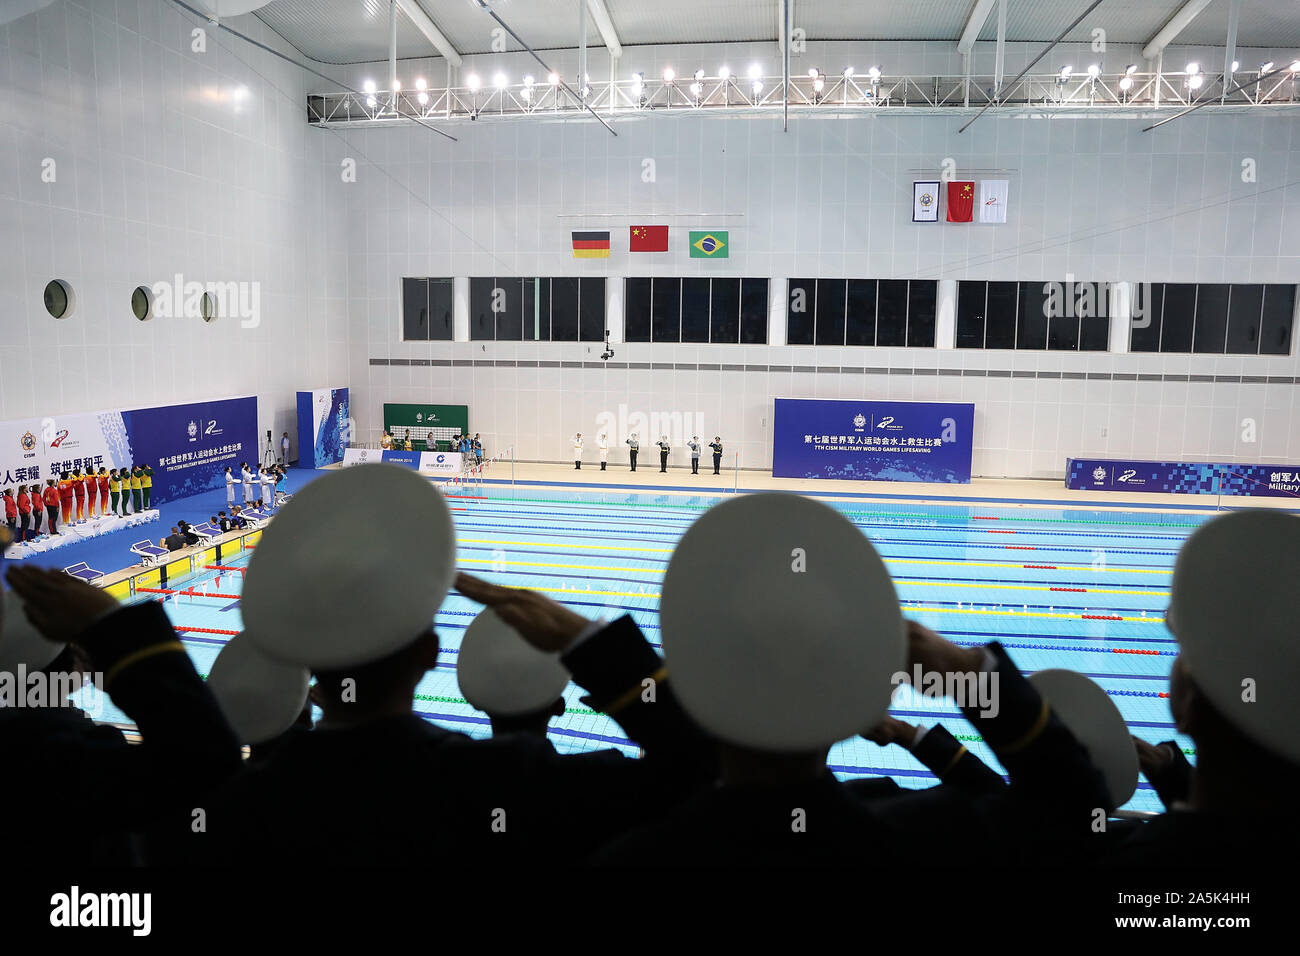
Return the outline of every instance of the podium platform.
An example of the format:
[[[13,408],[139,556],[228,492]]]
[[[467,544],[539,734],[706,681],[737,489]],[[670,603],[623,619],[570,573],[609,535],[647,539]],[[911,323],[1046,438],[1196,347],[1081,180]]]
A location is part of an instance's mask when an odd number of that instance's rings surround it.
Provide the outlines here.
[[[39,554],[43,554],[113,532],[159,522],[160,510],[152,509],[124,516],[102,516],[67,525],[59,524],[59,534],[54,536],[44,534],[38,539],[11,545],[3,557],[8,560],[19,560]]]

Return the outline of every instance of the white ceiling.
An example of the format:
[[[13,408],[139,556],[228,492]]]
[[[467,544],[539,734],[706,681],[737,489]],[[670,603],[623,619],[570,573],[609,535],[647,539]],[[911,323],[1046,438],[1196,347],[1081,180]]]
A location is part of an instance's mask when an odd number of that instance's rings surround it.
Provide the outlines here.
[[[777,41],[779,0],[604,0],[619,38],[624,45]],[[977,0],[794,0],[794,24],[805,31],[807,40],[918,40],[957,41]],[[255,14],[303,53],[323,63],[357,63],[387,59],[389,0],[272,0]],[[578,44],[578,0],[491,0],[492,7],[534,49],[575,48]],[[1067,39],[1088,40],[1094,27],[1104,27],[1110,43],[1146,43],[1183,4],[1184,0],[1106,0]],[[1244,0],[1237,45],[1275,48],[1300,47],[1300,0]],[[495,22],[472,0],[416,0],[458,51],[467,54],[491,52]],[[1086,7],[1088,0],[1008,0],[1007,36],[1010,41],[1050,41]],[[1223,45],[1231,0],[1215,0],[1175,39],[1178,44]],[[404,15],[399,15],[398,54],[402,59],[435,55],[429,42]],[[996,35],[996,11],[986,22],[980,38],[988,41]],[[599,33],[589,17],[588,43],[601,45]]]

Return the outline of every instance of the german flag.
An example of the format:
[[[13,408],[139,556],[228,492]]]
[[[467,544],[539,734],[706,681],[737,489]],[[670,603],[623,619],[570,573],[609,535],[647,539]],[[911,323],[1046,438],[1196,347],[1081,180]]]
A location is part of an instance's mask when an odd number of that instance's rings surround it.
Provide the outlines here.
[[[610,254],[610,231],[589,231],[583,232],[573,231],[572,236],[573,258],[608,258]]]

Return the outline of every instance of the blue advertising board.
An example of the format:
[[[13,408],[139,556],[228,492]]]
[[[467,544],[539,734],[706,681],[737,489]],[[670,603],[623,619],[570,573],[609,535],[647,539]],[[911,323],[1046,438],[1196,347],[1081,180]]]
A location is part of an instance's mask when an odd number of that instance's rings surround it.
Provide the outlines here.
[[[1066,487],[1071,489],[1147,493],[1206,494],[1241,496],[1300,497],[1300,466],[1272,464],[1196,463],[1071,458],[1067,460]]]
[[[970,483],[973,448],[974,405],[970,403],[928,403],[920,402],[790,399],[775,400],[773,439],[773,476],[847,480]]]
[[[225,466],[237,469],[241,462],[257,463],[259,459],[257,436],[257,401],[255,396],[206,402],[128,410],[120,413],[127,440],[127,462],[150,463],[154,470],[152,501],[163,502],[201,493],[222,484]]]
[[[319,468],[342,461],[347,443],[349,427],[349,392],[347,388],[327,388],[297,392],[298,461],[300,466]]]

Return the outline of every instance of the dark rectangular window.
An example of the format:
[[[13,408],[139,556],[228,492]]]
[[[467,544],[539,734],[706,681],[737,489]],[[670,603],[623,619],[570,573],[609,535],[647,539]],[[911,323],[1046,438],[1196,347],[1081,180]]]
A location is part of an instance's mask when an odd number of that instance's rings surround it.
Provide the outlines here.
[[[1018,308],[1019,283],[1009,282],[990,282],[987,296],[984,348],[989,349],[1017,349]]]
[[[988,283],[983,281],[960,280],[957,287],[956,348],[984,348],[986,332],[986,307]]]
[[[421,278],[402,278],[403,341],[426,341],[430,339],[429,279]]]
[[[495,336],[496,340],[517,341],[522,338],[522,328],[524,301],[523,287],[533,281],[529,279],[509,278],[497,278],[497,285],[502,290],[501,309],[496,314],[496,325]]]
[[[1230,354],[1260,354],[1260,336],[1264,291],[1263,285],[1252,285],[1240,284],[1231,286],[1226,351]]]
[[[787,310],[787,343],[791,345],[811,345],[814,341],[814,321],[816,305],[816,291],[817,283],[815,279],[791,279],[789,283]]]
[[[858,346],[874,346],[876,342],[876,316],[877,280],[850,279],[847,284],[846,307],[846,344]]]
[[[523,281],[522,338],[526,341],[550,341],[550,278],[528,278]]]
[[[929,280],[911,280],[909,284],[907,342],[908,347],[920,347],[931,348],[935,347],[936,331],[937,281]]]
[[[551,341],[578,341],[578,277],[556,277],[551,279]]]
[[[908,280],[882,280],[878,281],[877,306],[877,346],[905,346],[907,339],[907,306]]]
[[[709,341],[716,343],[739,343],[740,337],[741,279],[716,278],[711,280],[710,301],[710,328]]]
[[[429,318],[430,339],[438,341],[451,341],[454,337],[454,280],[450,278],[432,278],[427,280],[428,284]]]
[[[1271,284],[1265,287],[1263,302],[1261,333],[1261,354],[1276,355],[1289,355],[1291,351],[1292,326],[1295,313],[1296,286],[1290,285]]]
[[[692,343],[707,343],[709,339],[710,280],[706,278],[690,277],[681,280],[681,341]]]
[[[498,287],[496,279],[491,277],[471,277],[470,282],[470,312],[469,331],[471,340],[490,340],[495,338],[495,315],[493,307],[498,298],[496,291]]]
[[[579,283],[579,337],[581,341],[592,342],[603,342],[605,335],[606,303],[606,281],[604,277],[582,277]]]
[[[1181,284],[1169,283],[1164,285],[1164,291],[1161,314],[1161,333],[1160,352],[1192,352],[1194,323],[1196,310],[1197,288],[1195,284]]]
[[[1016,349],[1042,350],[1047,347],[1048,320],[1047,313],[1047,294],[1044,290],[1045,283],[1037,282],[1020,282],[1018,286],[1018,296]],[[991,292],[993,286],[1002,283],[991,283]]]
[[[1197,288],[1197,294],[1193,351],[1197,353],[1220,354],[1225,353],[1228,319],[1229,284],[1199,284]]]
[[[740,339],[742,344],[766,344],[769,315],[769,280],[765,278],[744,278],[741,284],[741,300]]]
[[[681,342],[681,290],[682,280],[673,278],[657,278],[653,280],[652,301],[652,336],[654,342]]]
[[[625,323],[624,340],[631,343],[651,341],[651,310],[652,282],[650,278],[636,277],[626,279],[624,311]]]
[[[838,279],[818,279],[817,286],[815,328],[815,341],[817,345],[834,346],[842,346],[845,342],[845,310],[846,280]]]
[[[1161,312],[1165,285],[1156,283],[1133,283],[1130,304],[1130,351],[1135,352],[1158,352],[1160,348]]]
[[[1080,343],[1079,347],[1081,351],[1107,351],[1109,347],[1110,320],[1109,313],[1109,303],[1106,303],[1106,315],[1093,315],[1080,319]],[[1106,289],[1105,284],[1100,287]]]

